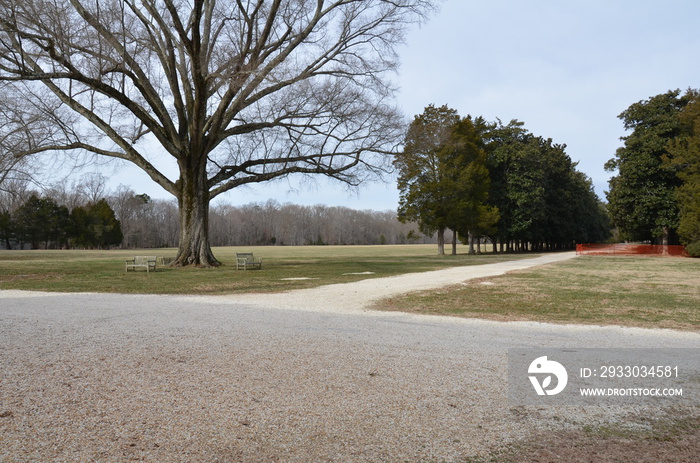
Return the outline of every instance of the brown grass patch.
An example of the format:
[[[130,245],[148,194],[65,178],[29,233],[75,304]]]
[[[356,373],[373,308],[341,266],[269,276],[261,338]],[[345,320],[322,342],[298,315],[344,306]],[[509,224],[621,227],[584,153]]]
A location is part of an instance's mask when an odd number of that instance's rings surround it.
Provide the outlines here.
[[[377,305],[378,309],[403,311],[428,314],[519,321],[525,320],[558,323],[607,324],[653,328],[663,328],[700,331],[700,260],[676,258],[620,257],[579,257],[574,260],[511,273],[498,277],[474,280],[438,291],[419,292],[383,301]]]

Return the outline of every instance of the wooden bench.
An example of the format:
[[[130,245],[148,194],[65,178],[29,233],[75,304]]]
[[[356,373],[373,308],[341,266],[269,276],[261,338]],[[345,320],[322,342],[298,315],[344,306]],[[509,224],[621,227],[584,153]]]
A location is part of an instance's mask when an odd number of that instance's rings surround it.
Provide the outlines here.
[[[131,270],[135,271],[139,268],[145,268],[147,272],[154,271],[156,270],[156,256],[136,256],[130,260],[126,260],[125,273]]]
[[[242,269],[246,270],[250,268],[252,269],[256,268],[261,269],[262,263],[262,258],[255,259],[252,252],[247,252],[245,253],[236,253],[237,266],[237,270],[242,268]]]

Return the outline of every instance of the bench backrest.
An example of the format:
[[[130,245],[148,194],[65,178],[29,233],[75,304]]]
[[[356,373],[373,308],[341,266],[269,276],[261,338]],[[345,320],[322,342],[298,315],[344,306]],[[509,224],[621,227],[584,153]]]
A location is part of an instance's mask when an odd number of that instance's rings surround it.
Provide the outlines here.
[[[252,261],[253,257],[253,253],[249,252],[247,253],[236,253],[237,260],[238,259],[247,259],[245,260],[251,259]]]
[[[150,262],[156,263],[155,262],[157,257],[153,256],[135,256],[134,259],[134,264],[139,265],[144,265]]]

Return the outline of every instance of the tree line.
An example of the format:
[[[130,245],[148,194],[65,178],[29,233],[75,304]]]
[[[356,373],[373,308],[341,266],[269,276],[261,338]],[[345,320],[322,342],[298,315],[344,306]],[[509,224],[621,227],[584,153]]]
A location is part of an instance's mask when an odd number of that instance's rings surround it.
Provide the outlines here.
[[[20,248],[45,249],[78,248],[103,249],[119,245],[123,240],[121,224],[107,200],[101,196],[106,178],[98,175],[89,175],[84,178],[85,182],[68,194],[66,187],[58,185],[43,192],[30,189],[28,179],[17,178],[4,182],[0,191],[0,247],[7,249]],[[101,177],[100,184],[93,183]],[[98,190],[90,191],[96,184]]]
[[[177,247],[178,242],[179,213],[176,201],[151,198],[122,185],[114,191],[107,191],[105,187],[107,178],[98,174],[88,174],[76,183],[56,185],[39,192],[29,188],[27,182],[9,183],[0,194],[0,241],[5,248],[121,248]],[[357,210],[345,207],[334,207],[322,205],[305,206],[269,201],[238,206],[222,203],[212,205],[209,212],[211,242],[216,246],[284,245],[351,245],[435,243],[434,237],[421,234],[416,224],[399,222],[394,211]]]
[[[438,107],[430,105],[412,121],[407,132],[403,151],[395,156],[394,165],[399,173],[398,186],[400,191],[399,218],[405,221],[416,221],[424,234],[436,233],[440,253],[444,253],[445,231],[450,230],[471,247],[476,239],[487,236],[501,252],[557,250],[570,249],[578,242],[602,242],[610,236],[610,224],[605,206],[595,194],[591,180],[584,174],[576,170],[576,165],[566,153],[565,146],[528,132],[520,121],[514,120],[506,125],[500,121],[488,122],[481,117],[459,116],[457,111],[446,106]]]
[[[233,206],[225,204],[213,206],[210,212],[210,234],[212,243],[217,246],[232,245],[368,245],[395,244],[423,244],[436,242],[432,236],[420,234],[415,224],[399,222],[395,211],[356,210],[345,207],[320,205],[306,206],[286,203],[282,204],[272,200],[262,203],[254,203],[242,206]]]
[[[700,257],[700,90],[689,89],[684,93],[677,89],[651,97],[633,104],[619,116],[630,134],[622,139],[625,143],[606,164],[606,170],[616,173],[609,182],[610,188],[607,194],[611,216],[623,239],[661,244],[683,244],[691,255]]]
[[[14,241],[22,249],[27,243],[34,249],[41,247],[45,249],[56,248],[78,247],[103,249],[120,244],[122,240],[122,233],[120,223],[115,217],[114,212],[104,199],[82,206],[78,206],[69,212],[67,207],[58,204],[51,197],[42,197],[32,194],[14,213],[0,212],[0,238],[7,249],[11,249]]]

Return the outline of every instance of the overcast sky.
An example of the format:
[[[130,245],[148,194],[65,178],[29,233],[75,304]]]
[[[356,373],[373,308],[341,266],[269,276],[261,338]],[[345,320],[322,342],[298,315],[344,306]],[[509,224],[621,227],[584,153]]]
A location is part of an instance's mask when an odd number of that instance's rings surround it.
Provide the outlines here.
[[[592,178],[598,195],[603,199],[609,175],[602,167],[620,145],[625,132],[618,115],[633,103],[673,89],[700,88],[700,2],[696,0],[611,0],[578,2],[555,0],[446,0],[426,23],[409,31],[406,46],[401,47],[402,66],[396,82],[400,85],[399,102],[408,119],[419,113],[429,104],[448,105],[463,115],[482,116],[489,121],[518,119],[532,133],[566,145],[569,156],[580,164],[577,168]],[[394,181],[388,185],[368,185],[357,193],[347,192],[342,185],[320,181],[315,185],[285,182],[234,190],[221,199],[236,205],[273,199],[282,203],[342,205],[359,209],[397,209],[398,195]],[[135,170],[121,172],[113,181],[128,184],[138,193],[145,192],[155,197],[169,197],[164,191]]]

